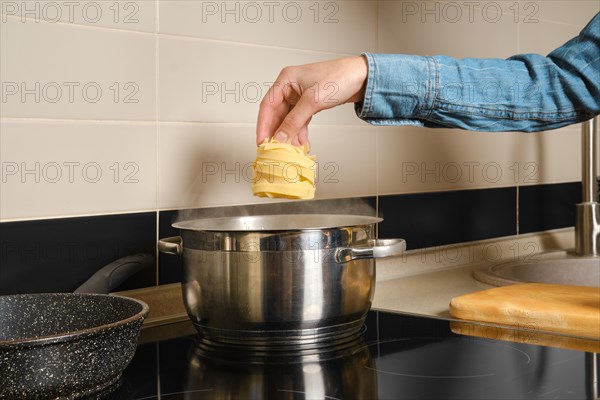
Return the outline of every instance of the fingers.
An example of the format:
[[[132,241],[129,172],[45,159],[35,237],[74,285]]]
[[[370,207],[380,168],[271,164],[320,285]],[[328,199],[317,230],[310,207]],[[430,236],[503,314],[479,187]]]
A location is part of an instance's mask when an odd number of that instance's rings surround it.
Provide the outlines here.
[[[310,150],[310,143],[308,137],[308,127],[309,123],[306,123],[300,130],[299,134],[291,139],[289,142],[293,145],[296,146],[308,145],[308,146]]]
[[[315,98],[315,94],[313,90],[305,90],[302,94],[298,101],[284,118],[281,124],[276,131],[275,138],[281,141],[289,142],[296,145],[303,144],[308,142],[307,129],[308,124],[315,113],[319,111],[317,102]]]
[[[265,140],[275,135],[276,129],[280,126],[290,109],[290,105],[284,102],[275,107],[266,106],[259,111],[259,119],[257,122],[257,133],[256,137],[257,145],[259,145]]]
[[[256,139],[257,145],[261,144],[264,140],[273,136],[275,130],[281,123],[289,110],[289,106],[285,101],[283,90],[283,85],[276,81],[269,89],[260,104],[256,128]]]
[[[308,125],[310,121],[300,130],[299,136],[298,134],[297,138],[297,142],[294,145],[298,146],[307,144],[310,150],[310,143],[308,137]]]

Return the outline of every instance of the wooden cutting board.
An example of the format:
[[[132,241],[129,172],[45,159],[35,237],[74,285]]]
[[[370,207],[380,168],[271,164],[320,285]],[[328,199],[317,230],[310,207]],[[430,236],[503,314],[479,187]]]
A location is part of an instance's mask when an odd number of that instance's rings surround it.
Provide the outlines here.
[[[600,340],[600,288],[546,284],[535,284],[531,283],[506,286],[489,289],[453,298],[450,304],[450,312],[451,316],[458,319],[505,325],[515,329],[539,330],[541,332],[552,332]]]

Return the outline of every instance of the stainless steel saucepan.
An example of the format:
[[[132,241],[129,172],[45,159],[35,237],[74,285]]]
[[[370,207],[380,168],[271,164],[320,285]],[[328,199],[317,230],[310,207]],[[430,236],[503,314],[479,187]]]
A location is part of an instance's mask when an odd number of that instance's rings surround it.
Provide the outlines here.
[[[401,239],[375,240],[375,226],[381,219],[367,216],[310,214],[312,215],[276,215],[202,219],[179,222],[172,225],[181,230],[181,236],[159,240],[160,252],[183,255],[184,261],[183,299],[188,313],[203,340],[216,344],[251,346],[257,348],[313,347],[352,339],[357,335],[370,308],[375,286],[375,258],[400,255],[405,249],[405,241]]]

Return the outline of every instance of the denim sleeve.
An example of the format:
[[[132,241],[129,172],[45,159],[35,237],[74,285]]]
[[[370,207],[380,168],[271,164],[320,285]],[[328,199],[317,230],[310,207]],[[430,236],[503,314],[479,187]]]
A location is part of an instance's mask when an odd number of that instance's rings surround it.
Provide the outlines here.
[[[534,54],[523,54],[504,59],[459,59],[443,56],[420,56],[365,53],[368,63],[368,76],[364,101],[355,104],[357,115],[369,123],[377,125],[407,125],[431,127],[448,127],[481,131],[537,131],[557,128],[589,119],[600,113],[600,12],[588,24],[580,34],[546,56]]]

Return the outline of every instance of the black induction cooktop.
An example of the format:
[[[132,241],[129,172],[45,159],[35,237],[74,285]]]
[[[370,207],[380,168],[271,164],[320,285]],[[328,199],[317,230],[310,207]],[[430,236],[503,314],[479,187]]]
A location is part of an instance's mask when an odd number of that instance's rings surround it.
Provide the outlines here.
[[[164,400],[187,399],[393,399],[583,399],[593,398],[592,355],[582,352],[525,344],[460,336],[451,332],[447,321],[373,311],[368,316],[363,336],[339,348],[299,354],[248,354],[238,351],[215,351],[202,345],[194,334],[156,341],[139,345],[135,357],[124,373],[123,379],[107,398],[116,399],[159,399]]]

